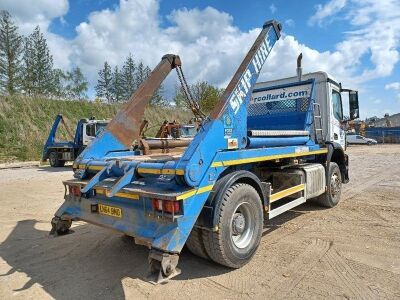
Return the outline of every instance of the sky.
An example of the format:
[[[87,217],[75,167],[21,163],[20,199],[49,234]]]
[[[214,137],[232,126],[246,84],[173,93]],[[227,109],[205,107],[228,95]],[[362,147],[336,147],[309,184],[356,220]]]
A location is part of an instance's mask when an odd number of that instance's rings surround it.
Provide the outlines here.
[[[141,61],[153,68],[167,52],[180,55],[188,82],[206,81],[220,87],[225,87],[257,36],[265,20],[275,19],[283,24],[282,38],[276,44],[261,72],[260,80],[269,80],[296,75],[296,57],[303,52],[303,72],[325,71],[332,75],[345,87],[359,90],[361,118],[400,112],[400,0],[310,0],[306,1],[290,0],[253,0],[249,1],[229,0],[70,0],[0,0],[0,8],[10,12],[19,26],[21,34],[28,35],[37,24],[45,34],[56,67],[67,70],[79,65],[92,86],[88,95],[94,97],[93,87],[96,83],[98,71],[106,60],[113,66],[121,66],[130,52],[136,61]],[[165,88],[167,94],[171,95],[177,82],[177,77],[173,75],[167,80]]]

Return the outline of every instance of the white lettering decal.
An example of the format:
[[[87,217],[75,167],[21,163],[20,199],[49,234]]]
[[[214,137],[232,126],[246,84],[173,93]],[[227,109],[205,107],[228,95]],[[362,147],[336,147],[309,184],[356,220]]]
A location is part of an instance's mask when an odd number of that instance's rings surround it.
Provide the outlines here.
[[[255,54],[251,62],[247,68],[243,73],[238,84],[232,94],[229,100],[230,106],[236,115],[240,108],[242,104],[244,99],[248,93],[251,88],[251,79],[253,75],[249,69],[249,66],[252,65],[254,69],[255,73],[253,74],[258,74],[262,67],[270,52],[271,48],[270,43],[267,37],[261,44],[258,50]]]

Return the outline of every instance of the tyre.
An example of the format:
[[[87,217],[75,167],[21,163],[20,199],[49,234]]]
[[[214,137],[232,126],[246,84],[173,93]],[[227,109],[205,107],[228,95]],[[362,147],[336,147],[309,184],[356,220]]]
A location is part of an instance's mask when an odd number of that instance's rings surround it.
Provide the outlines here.
[[[186,245],[190,252],[199,257],[209,260],[209,257],[206,251],[204,244],[202,235],[203,235],[202,229],[194,227],[193,228],[186,243]]]
[[[59,161],[57,152],[53,151],[49,154],[49,162],[51,167],[63,167],[65,163],[65,161],[60,160]]]
[[[341,194],[342,183],[341,174],[339,167],[336,163],[330,161],[329,168],[327,187],[327,191],[323,194],[317,197],[315,201],[322,206],[326,207],[331,208],[335,206],[339,203]]]
[[[259,245],[261,239],[263,226],[263,207],[258,193],[252,186],[242,183],[237,183],[230,187],[219,201],[216,208],[216,222],[219,230],[215,232],[203,230],[203,237],[204,245],[208,255],[212,260],[222,265],[232,268],[239,268],[248,263],[255,253]]]

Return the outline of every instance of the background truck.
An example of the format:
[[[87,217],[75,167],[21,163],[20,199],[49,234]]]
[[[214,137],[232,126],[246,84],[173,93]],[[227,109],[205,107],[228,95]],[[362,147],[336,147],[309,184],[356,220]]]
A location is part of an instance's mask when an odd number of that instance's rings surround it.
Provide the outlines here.
[[[273,46],[280,36],[281,25],[274,21],[268,21],[242,62],[211,114],[203,118],[196,134],[187,147],[161,154],[144,155],[140,145],[132,148],[133,141],[140,139],[140,126],[146,104],[170,71],[175,69],[184,79],[179,56],[166,54],[147,79],[97,138],[78,156],[73,165],[75,178],[63,182],[66,188],[65,201],[52,218],[52,235],[60,235],[68,232],[72,221],[81,220],[113,229],[133,237],[137,244],[145,245],[150,249],[149,263],[154,282],[161,282],[181,273],[177,266],[180,253],[185,244],[194,254],[231,268],[240,268],[252,258],[261,240],[264,219],[270,219],[311,199],[327,207],[332,207],[339,203],[342,183],[348,183],[348,158],[344,151],[344,124],[342,94],[349,93],[350,119],[358,118],[358,92],[343,89],[337,81],[323,72],[301,75],[301,55],[298,60],[297,76],[284,79],[256,84],[259,73]],[[181,80],[184,89],[186,81]]]
[[[42,161],[46,161],[48,159],[51,166],[54,167],[63,167],[66,161],[74,161],[77,157],[96,136],[101,131],[107,126],[108,122],[107,120],[96,120],[93,116],[89,119],[83,119],[79,120],[74,135],[71,132],[64,120],[62,115],[58,114],[55,119],[44,147],[42,155]],[[70,141],[57,141],[56,138],[57,129],[61,121],[71,139]]]

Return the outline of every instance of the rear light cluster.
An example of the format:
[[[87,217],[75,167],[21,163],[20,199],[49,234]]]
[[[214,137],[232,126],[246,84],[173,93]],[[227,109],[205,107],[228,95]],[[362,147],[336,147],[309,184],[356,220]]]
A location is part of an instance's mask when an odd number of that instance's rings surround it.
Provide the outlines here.
[[[81,195],[81,191],[79,186],[69,185],[68,188],[69,189],[69,193],[77,197],[80,197]]]
[[[181,212],[181,201],[175,201],[156,199],[152,199],[152,206],[154,210],[161,212],[165,212],[173,214],[176,214]]]

